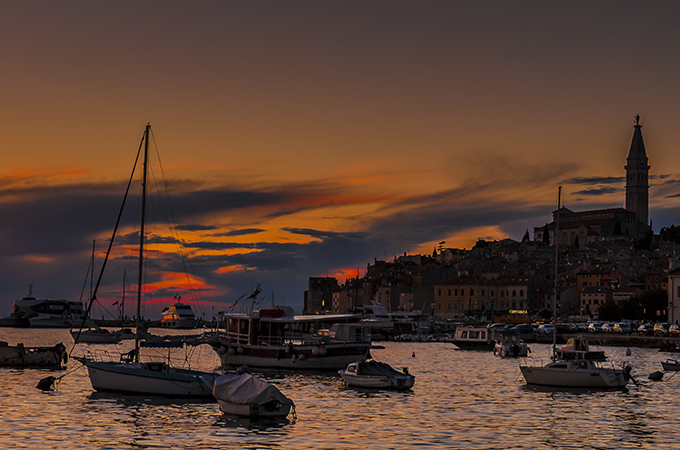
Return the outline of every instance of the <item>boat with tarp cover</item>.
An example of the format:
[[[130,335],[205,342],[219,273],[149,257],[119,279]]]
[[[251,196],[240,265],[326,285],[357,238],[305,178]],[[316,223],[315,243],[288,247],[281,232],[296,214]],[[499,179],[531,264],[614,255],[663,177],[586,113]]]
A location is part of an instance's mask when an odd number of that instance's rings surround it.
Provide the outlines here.
[[[286,418],[294,406],[294,402],[283,394],[277,387],[250,374],[228,374],[219,376],[215,380],[212,393],[219,405],[221,411],[227,414],[256,419],[261,418],[281,419]]]

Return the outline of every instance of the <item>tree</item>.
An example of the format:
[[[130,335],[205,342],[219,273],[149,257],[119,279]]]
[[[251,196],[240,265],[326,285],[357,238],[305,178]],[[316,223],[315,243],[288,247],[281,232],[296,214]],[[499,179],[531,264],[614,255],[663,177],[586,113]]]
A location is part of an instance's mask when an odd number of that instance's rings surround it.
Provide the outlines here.
[[[598,319],[604,321],[620,321],[621,317],[621,312],[618,305],[612,300],[608,300],[598,308]]]
[[[638,241],[638,249],[641,250],[650,250],[652,241],[653,239],[653,232],[651,228],[648,228],[646,232],[645,236]]]
[[[543,237],[542,241],[547,245],[549,245],[550,244],[549,229],[547,222],[543,230]]]
[[[525,232],[525,233],[522,239],[522,242],[528,242],[530,240],[530,236],[527,228]]]
[[[667,321],[668,299],[668,295],[666,289],[655,289],[657,290],[647,291],[634,297],[630,300],[639,302],[640,306],[642,309],[642,318],[647,321]]]
[[[680,243],[680,226],[676,227],[674,224],[669,227],[662,227],[659,234],[664,241],[671,242]]]

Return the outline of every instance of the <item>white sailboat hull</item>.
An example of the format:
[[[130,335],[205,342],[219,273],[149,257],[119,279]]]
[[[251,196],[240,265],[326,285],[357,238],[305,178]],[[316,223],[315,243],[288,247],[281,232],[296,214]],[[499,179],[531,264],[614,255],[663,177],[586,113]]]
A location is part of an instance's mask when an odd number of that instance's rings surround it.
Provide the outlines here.
[[[212,374],[202,372],[171,368],[166,365],[157,365],[134,363],[101,362],[89,360],[84,358],[80,361],[88,368],[91,384],[96,391],[121,393],[136,395],[154,395],[172,397],[186,397],[191,398],[212,397],[212,387],[214,379]],[[154,366],[160,370],[153,370]]]
[[[587,368],[581,369],[567,366],[567,368],[563,369],[548,366],[543,367],[539,366],[520,366],[520,369],[527,383],[532,385],[556,387],[579,388],[612,388],[623,387],[628,383],[628,378],[623,370],[611,368]]]
[[[397,390],[402,389],[406,390],[410,389],[414,386],[415,378],[414,376],[406,375],[384,376],[356,375],[342,370],[338,372],[342,377],[345,383],[349,386],[365,388],[382,389],[393,389]]]

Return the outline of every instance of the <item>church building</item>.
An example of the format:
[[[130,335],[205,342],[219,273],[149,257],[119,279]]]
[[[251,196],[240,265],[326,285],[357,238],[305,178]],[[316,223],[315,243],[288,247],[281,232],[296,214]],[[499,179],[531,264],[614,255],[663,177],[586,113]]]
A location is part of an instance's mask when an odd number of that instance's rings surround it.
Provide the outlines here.
[[[542,227],[534,227],[534,241],[546,241],[544,234],[548,233],[548,241],[551,246],[555,243],[555,236],[556,222],[559,213],[559,245],[566,245],[575,246],[603,239],[617,237],[623,237],[636,240],[644,237],[649,229],[649,184],[648,179],[650,167],[645,149],[638,114],[635,118],[634,131],[626,166],[626,207],[574,212],[563,206],[553,213],[553,222]]]

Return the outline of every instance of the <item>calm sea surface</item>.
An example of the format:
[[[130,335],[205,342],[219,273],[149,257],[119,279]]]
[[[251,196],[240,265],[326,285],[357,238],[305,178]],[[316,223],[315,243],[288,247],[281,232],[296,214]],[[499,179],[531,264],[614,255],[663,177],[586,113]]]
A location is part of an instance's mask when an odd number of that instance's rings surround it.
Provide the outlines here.
[[[297,419],[278,422],[255,422],[222,416],[216,403],[167,400],[93,393],[86,370],[74,361],[54,393],[42,393],[34,387],[44,376],[66,373],[41,370],[0,369],[0,448],[127,449],[325,448],[444,448],[489,449],[538,448],[677,448],[680,443],[677,408],[680,378],[668,373],[661,382],[650,382],[646,376],[659,369],[664,354],[652,349],[632,348],[632,356],[625,357],[625,348],[602,347],[613,362],[629,361],[640,384],[621,391],[565,391],[527,388],[515,360],[495,358],[492,353],[460,351],[448,343],[387,343],[385,349],[373,350],[373,356],[398,368],[408,367],[417,379],[412,392],[369,391],[345,388],[338,374],[290,374],[270,373],[263,375],[296,403]],[[13,344],[50,345],[63,342],[70,348],[73,342],[67,330],[30,330],[0,328],[0,339]],[[212,370],[219,362],[211,347],[202,345],[189,358],[192,368]],[[78,345],[74,354],[103,349],[116,354],[133,348],[132,340],[116,345]],[[535,358],[548,358],[549,345],[532,345]],[[173,350],[173,358],[185,359],[185,350]]]

